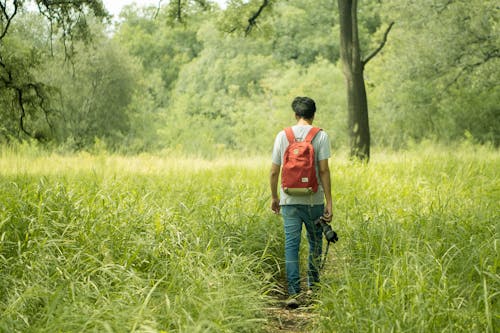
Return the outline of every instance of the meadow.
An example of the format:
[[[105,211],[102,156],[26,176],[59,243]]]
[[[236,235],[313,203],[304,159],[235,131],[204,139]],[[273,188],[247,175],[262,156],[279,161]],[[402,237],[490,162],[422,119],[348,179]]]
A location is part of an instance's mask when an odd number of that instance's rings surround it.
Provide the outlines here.
[[[129,157],[104,154],[63,156],[54,154],[17,152],[5,149],[0,154],[0,332],[280,332],[273,308],[279,307],[284,288],[283,237],[281,217],[271,213],[268,183],[269,157],[201,159],[177,156],[144,155]],[[465,146],[454,149],[426,146],[403,152],[375,152],[369,165],[350,162],[343,156],[334,156],[330,162],[335,214],[333,225],[341,240],[330,247],[320,289],[306,309],[299,310],[304,315],[294,331],[318,332],[497,332],[500,328],[500,178],[500,153],[492,148]]]

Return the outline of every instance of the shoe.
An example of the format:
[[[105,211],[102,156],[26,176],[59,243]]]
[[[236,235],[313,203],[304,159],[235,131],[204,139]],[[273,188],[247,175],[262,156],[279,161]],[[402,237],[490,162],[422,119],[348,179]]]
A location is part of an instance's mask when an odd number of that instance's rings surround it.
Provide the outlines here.
[[[300,305],[298,301],[295,297],[290,297],[286,302],[286,308],[293,309],[297,309],[299,306]]]

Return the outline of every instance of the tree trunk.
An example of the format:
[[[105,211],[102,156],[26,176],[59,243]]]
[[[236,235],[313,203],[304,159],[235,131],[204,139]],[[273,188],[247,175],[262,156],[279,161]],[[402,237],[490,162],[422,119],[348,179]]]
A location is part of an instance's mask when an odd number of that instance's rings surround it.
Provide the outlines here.
[[[370,135],[368,115],[368,106],[364,78],[363,74],[364,70],[364,64],[361,59],[358,35],[357,18],[357,0],[338,0],[340,27],[340,50],[347,90],[348,128],[350,139],[351,157],[368,161],[370,157]]]

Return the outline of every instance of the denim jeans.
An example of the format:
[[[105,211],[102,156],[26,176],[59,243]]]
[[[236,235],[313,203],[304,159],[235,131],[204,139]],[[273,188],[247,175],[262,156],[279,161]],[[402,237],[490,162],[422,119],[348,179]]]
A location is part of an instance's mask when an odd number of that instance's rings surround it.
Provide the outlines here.
[[[324,214],[324,205],[283,205],[281,209],[284,221],[285,239],[285,262],[289,296],[301,292],[300,281],[299,258],[299,252],[301,239],[302,223],[306,228],[309,245],[308,268],[308,286],[310,287],[319,282],[319,267],[322,251],[322,229],[314,224],[314,221]]]

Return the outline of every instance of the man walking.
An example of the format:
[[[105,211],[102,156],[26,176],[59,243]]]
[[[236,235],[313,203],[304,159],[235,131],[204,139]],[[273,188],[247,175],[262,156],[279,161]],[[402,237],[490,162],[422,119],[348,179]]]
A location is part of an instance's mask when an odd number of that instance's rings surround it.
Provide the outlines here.
[[[271,209],[277,214],[281,211],[284,219],[285,241],[285,262],[289,296],[286,307],[295,308],[299,306],[297,296],[301,292],[299,264],[299,250],[301,238],[302,225],[304,224],[307,231],[307,237],[309,244],[308,271],[308,287],[311,288],[319,282],[319,267],[322,251],[322,229],[313,222],[320,218],[329,223],[332,217],[332,204],[330,174],[328,160],[331,155],[328,135],[323,131],[319,131],[312,140],[312,145],[314,149],[314,166],[318,184],[317,191],[289,191],[281,185],[278,196],[278,179],[283,166],[285,153],[291,142],[287,137],[287,133],[284,129],[276,135],[272,156],[272,165],[270,175],[270,182],[272,197]],[[310,97],[296,97],[291,105],[297,121],[296,125],[292,126],[288,137],[293,136],[296,142],[304,141],[311,130],[316,110],[315,102]]]

